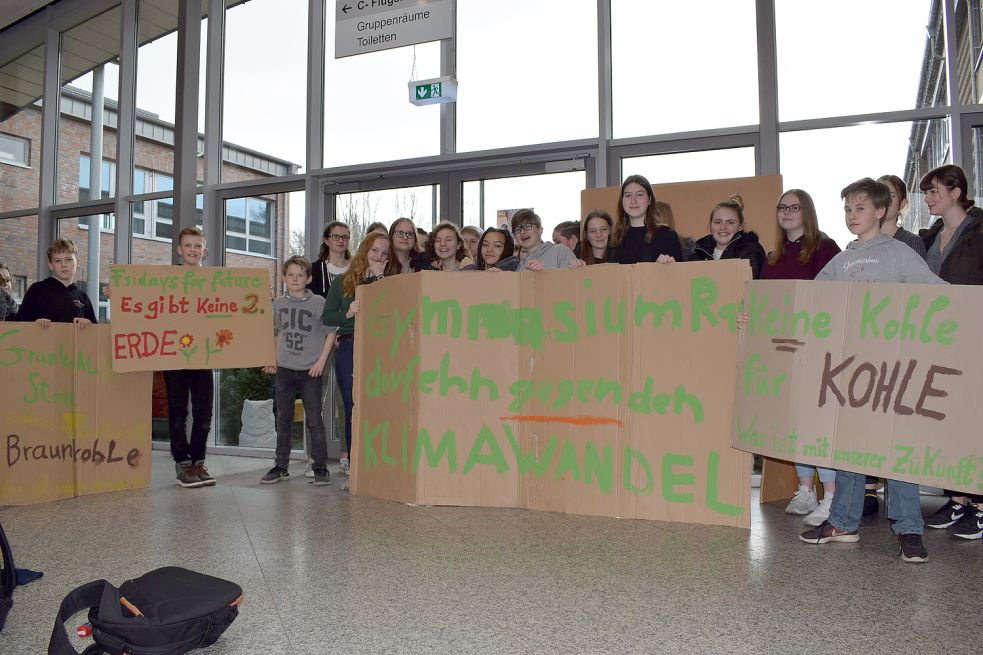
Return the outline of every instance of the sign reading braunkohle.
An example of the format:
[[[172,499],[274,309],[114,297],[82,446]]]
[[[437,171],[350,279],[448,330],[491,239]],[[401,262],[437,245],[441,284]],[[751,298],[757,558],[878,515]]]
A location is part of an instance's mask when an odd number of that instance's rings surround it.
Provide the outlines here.
[[[118,372],[188,369],[215,369],[264,366],[275,362],[269,270],[259,268],[197,267],[145,265],[115,265],[110,268],[109,282],[112,306],[112,367]]]
[[[352,493],[418,504],[508,507],[596,515],[749,527],[751,456],[728,447],[738,344],[735,316],[750,269],[744,260],[707,263],[616,265],[531,273],[430,273],[393,277],[358,289],[361,310],[357,322]]]
[[[976,493],[983,491],[983,441],[980,437],[983,409],[979,395],[983,385],[983,353],[979,345],[983,322],[980,309],[983,294],[978,287],[938,285],[862,284],[830,282],[754,281],[747,288],[749,320],[739,362],[732,440],[733,447],[776,458]]]
[[[151,436],[150,420],[152,377],[150,373],[115,374],[111,368],[110,326],[94,325],[78,329],[74,325],[54,324],[45,329],[32,323],[0,323],[0,431],[3,441],[0,457],[0,505],[22,505],[95,493],[146,487],[149,483]]]

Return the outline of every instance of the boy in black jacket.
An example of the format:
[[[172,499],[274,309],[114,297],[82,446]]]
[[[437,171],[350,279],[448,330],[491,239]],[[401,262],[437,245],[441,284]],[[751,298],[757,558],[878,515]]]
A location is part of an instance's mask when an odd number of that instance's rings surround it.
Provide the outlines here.
[[[81,326],[97,322],[93,306],[87,295],[73,282],[78,266],[78,248],[72,240],[57,239],[47,249],[48,266],[52,275],[31,285],[25,295],[17,316],[18,321],[33,321],[44,327],[48,327],[53,322],[77,324]]]

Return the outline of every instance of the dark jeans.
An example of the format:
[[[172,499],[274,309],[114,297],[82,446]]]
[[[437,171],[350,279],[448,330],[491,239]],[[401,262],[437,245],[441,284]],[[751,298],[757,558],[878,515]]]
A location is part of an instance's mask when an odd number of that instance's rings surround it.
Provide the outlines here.
[[[275,459],[276,466],[287,469],[292,442],[292,426],[294,417],[295,399],[299,393],[303,405],[312,448],[313,468],[316,473],[325,473],[327,469],[327,449],[325,429],[321,414],[321,377],[311,377],[306,370],[293,370],[277,366],[275,384],[275,396],[277,415],[276,425],[277,439]]]
[[[195,461],[204,460],[207,437],[210,430],[213,410],[213,370],[207,370],[183,370],[163,371],[167,394],[171,451],[175,462]],[[191,401],[192,421],[190,444],[187,437],[186,428],[189,396]]]
[[[352,337],[347,335],[339,338],[337,350],[335,357],[335,369],[337,381],[344,405],[345,415],[345,431],[346,449],[349,454],[350,462],[353,454],[351,449],[352,431],[353,389],[353,361],[354,345]]]

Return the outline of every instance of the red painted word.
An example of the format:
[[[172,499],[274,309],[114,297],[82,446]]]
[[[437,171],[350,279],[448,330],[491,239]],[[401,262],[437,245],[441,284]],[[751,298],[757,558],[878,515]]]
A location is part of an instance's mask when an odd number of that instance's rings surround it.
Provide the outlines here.
[[[178,354],[175,348],[177,344],[177,330],[165,330],[160,334],[148,331],[114,334],[113,351],[114,360],[133,359],[140,359],[158,355],[163,356],[174,356]]]

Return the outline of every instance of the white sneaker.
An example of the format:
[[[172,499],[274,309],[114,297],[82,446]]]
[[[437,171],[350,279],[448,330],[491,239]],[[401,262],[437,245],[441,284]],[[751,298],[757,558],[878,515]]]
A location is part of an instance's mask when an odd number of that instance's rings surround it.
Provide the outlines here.
[[[818,526],[829,518],[831,504],[833,498],[832,494],[827,494],[819,503],[817,508],[814,510],[804,518],[804,524],[812,526]]]
[[[350,468],[349,460],[346,456],[340,459],[340,470],[343,474],[348,475]]]
[[[806,488],[800,487],[785,509],[785,513],[800,515],[804,515],[808,514],[817,508],[819,504],[816,498],[815,492],[810,488]]]
[[[315,474],[313,468],[313,460],[308,460],[305,471],[304,476],[307,478],[314,478]]]

